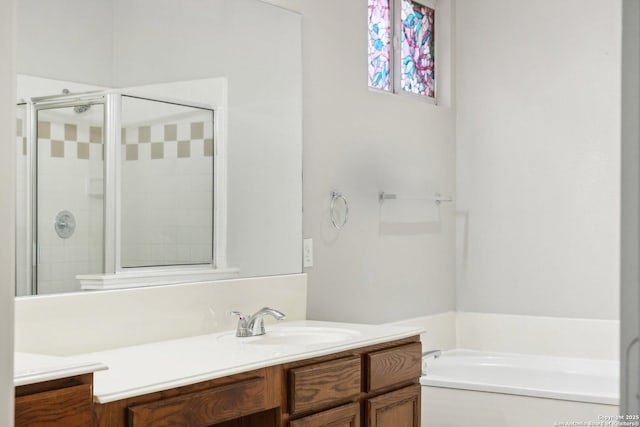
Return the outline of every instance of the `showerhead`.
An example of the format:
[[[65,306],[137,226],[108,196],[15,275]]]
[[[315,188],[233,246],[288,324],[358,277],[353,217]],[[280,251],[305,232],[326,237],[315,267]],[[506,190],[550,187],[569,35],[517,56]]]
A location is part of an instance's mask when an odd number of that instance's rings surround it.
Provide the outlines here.
[[[91,105],[90,104],[86,104],[84,105],[78,105],[74,107],[74,112],[78,114],[84,113],[84,112],[88,111],[91,107]],[[70,92],[69,90],[65,88],[65,89],[62,90],[62,93],[66,95],[71,93]]]
[[[87,104],[85,105],[79,105],[74,107],[74,111],[79,114],[83,113],[87,111],[91,108],[91,105]]]

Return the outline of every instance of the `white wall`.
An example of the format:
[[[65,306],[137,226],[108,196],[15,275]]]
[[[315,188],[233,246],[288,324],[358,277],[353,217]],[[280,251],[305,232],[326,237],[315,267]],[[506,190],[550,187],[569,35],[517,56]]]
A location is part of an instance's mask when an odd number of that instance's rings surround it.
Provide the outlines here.
[[[439,1],[436,46],[439,57],[439,105],[435,106],[409,99],[369,91],[367,87],[367,2],[363,0],[270,0],[270,2],[303,13],[304,125],[304,235],[314,239],[315,249],[314,267],[309,269],[308,313],[310,318],[375,323],[445,312],[454,309],[454,206],[445,203],[440,209],[441,221],[433,226],[386,228],[379,224],[378,190],[409,194],[439,191],[444,194],[453,194],[455,171],[455,141],[451,45],[452,40],[451,27],[452,12],[448,1]],[[328,214],[330,191],[335,188],[343,192],[350,202],[350,221],[340,233],[330,226]]]
[[[14,228],[9,226],[0,228],[0,299],[0,426],[9,427],[13,425],[13,347],[14,325],[13,311],[14,303]],[[13,141],[15,133],[15,36],[14,32],[15,0],[1,0],[0,5],[0,55],[3,64],[0,68],[0,134],[3,141]],[[15,164],[15,144],[0,144],[0,223],[7,224],[14,224]]]
[[[76,82],[37,77],[21,74],[17,74],[17,100],[24,100],[33,97],[38,97],[48,95],[54,95],[61,94],[64,88],[68,89],[72,93],[77,93],[104,90],[109,88],[106,86],[99,86],[80,83]]]
[[[17,71],[22,74],[107,86],[111,86],[113,75],[113,43],[112,39],[113,23],[113,0],[100,0],[89,2],[82,0],[60,0],[54,1],[22,0],[17,3]]]
[[[495,352],[517,353],[578,358],[620,360],[620,324],[619,320],[585,319],[488,313],[472,313],[457,311],[456,316],[456,348]]]
[[[619,315],[620,115],[620,0],[602,0],[516,0],[458,0],[457,7],[457,172],[458,222],[457,309],[467,311],[587,318],[617,319]]]
[[[425,331],[421,335],[423,351],[437,350],[465,349],[483,351],[594,359],[620,360],[620,324],[619,320],[583,319],[486,313],[473,313],[457,311],[449,312],[397,321],[391,324],[421,328]]]

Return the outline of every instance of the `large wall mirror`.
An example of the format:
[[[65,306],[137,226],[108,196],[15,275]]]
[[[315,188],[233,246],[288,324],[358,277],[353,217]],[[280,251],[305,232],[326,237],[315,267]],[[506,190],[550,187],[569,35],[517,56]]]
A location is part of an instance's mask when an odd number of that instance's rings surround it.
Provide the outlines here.
[[[302,74],[301,17],[295,13],[258,0],[21,0],[17,5],[17,153],[16,294],[20,296],[298,273],[302,271]]]

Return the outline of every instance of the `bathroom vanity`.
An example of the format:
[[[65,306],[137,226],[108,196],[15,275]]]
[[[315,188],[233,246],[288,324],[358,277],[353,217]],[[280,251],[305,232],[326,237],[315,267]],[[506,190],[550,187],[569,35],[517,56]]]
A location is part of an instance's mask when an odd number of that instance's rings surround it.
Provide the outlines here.
[[[25,353],[15,353],[14,379],[15,389],[15,426],[48,426],[83,427],[95,425],[95,415],[93,399],[93,373],[108,369],[105,365],[71,358],[29,354]]]
[[[48,425],[116,427],[168,426],[173,425],[196,427],[219,426],[302,427],[323,426],[420,427],[420,402],[421,346],[418,330],[411,328],[304,321],[275,326],[263,337],[238,338],[231,332],[221,333],[141,345],[82,355],[85,360],[98,360],[110,369],[96,372],[91,395],[91,373],[60,381],[55,389],[34,387],[30,398],[60,409],[60,417],[67,413],[76,415],[82,421]],[[19,422],[17,426],[36,425]]]

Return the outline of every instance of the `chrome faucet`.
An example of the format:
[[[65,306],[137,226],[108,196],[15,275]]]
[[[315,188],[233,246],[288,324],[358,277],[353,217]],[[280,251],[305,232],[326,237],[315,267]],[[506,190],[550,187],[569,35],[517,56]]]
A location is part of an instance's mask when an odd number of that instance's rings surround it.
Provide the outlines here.
[[[423,358],[429,358],[431,357],[435,359],[441,357],[442,353],[442,351],[440,350],[433,350],[431,351],[426,351],[422,353]]]
[[[435,360],[442,356],[442,351],[440,350],[433,350],[429,351],[426,351],[422,353],[423,358],[422,361],[422,373],[423,375],[427,375],[427,365],[428,367],[427,359],[432,358]]]
[[[264,335],[266,332],[264,326],[264,316],[269,315],[273,317],[277,320],[283,320],[287,317],[282,312],[268,307],[264,307],[254,314],[250,316],[245,315],[238,311],[233,311],[229,314],[239,316],[236,333],[236,337],[248,337]]]

